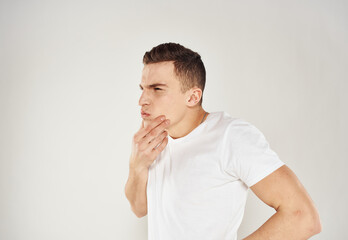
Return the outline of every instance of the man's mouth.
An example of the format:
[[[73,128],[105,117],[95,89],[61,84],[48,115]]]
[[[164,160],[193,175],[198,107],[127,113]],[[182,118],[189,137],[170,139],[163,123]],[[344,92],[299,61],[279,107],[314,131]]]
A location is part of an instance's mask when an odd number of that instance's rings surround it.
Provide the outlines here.
[[[143,111],[141,111],[141,115],[144,119],[144,117],[149,117],[150,115],[150,114]]]

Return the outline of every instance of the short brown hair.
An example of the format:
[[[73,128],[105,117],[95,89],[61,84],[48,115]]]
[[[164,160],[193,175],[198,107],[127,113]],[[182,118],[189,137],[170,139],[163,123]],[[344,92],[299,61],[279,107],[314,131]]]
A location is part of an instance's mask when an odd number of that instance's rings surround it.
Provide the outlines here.
[[[179,44],[175,43],[164,43],[152,48],[150,51],[149,51],[144,54],[143,59],[143,63],[146,64],[162,62],[167,61],[174,61],[174,69],[175,73],[178,77],[181,84],[181,89],[182,93],[184,93],[191,88],[196,86],[202,90],[202,95],[200,100],[199,105],[202,105],[203,97],[203,93],[205,85],[206,77],[206,73],[204,65],[199,54]]]

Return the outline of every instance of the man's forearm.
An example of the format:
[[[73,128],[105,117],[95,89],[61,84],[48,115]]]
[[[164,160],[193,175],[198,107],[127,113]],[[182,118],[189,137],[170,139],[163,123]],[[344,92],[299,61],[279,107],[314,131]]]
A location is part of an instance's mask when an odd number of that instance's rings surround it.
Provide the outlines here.
[[[125,187],[125,192],[126,196],[130,203],[133,211],[138,217],[140,217],[144,216],[147,212],[147,197],[146,190],[147,184],[148,172],[147,170],[139,171],[136,170],[131,167],[130,166],[128,180]]]
[[[278,239],[287,240],[303,240],[307,239],[321,231],[321,226],[319,222],[319,218],[314,214],[309,214],[305,212],[301,211],[283,211],[279,210],[266,221],[263,225],[250,235],[242,240],[280,240]]]

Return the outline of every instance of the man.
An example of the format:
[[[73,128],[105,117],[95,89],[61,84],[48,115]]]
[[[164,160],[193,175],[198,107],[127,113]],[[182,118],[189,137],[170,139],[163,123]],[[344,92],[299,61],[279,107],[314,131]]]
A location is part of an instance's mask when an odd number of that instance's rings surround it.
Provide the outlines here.
[[[279,159],[277,154],[271,149],[265,137],[255,126],[240,118],[233,118],[223,111],[207,113],[202,106],[202,99],[205,83],[205,69],[199,54],[178,44],[168,43],[160,45],[145,53],[143,59],[144,67],[140,87],[142,91],[139,103],[143,120],[139,131],[134,135],[129,166],[129,177],[125,187],[125,194],[131,205],[131,209],[139,218],[148,214],[148,240],[157,240],[205,239],[214,240],[237,240],[237,232],[243,217],[248,187],[264,202],[275,209],[276,213],[258,229],[244,240],[261,239],[279,239],[283,240],[307,239],[321,231],[321,225],[318,213],[310,197],[293,172]]]

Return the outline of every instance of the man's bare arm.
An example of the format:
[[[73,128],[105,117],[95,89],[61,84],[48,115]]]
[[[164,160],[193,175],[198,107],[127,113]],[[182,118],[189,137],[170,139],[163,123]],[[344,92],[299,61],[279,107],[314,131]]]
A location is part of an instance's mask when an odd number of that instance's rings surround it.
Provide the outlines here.
[[[140,218],[147,215],[147,195],[146,191],[148,175],[148,171],[146,170],[141,171],[143,172],[137,172],[137,170],[130,167],[129,172],[129,176],[127,182],[125,186],[125,194],[129,202],[130,202],[132,211],[134,212],[136,216]]]
[[[269,218],[263,225],[250,235],[242,240],[266,239],[269,240],[275,239],[273,240],[303,240],[321,232],[321,225],[318,212],[312,200],[307,192],[294,173],[285,165],[284,165],[251,187],[252,191],[265,203],[276,210],[276,213]]]
[[[132,151],[129,163],[129,176],[124,190],[127,198],[131,205],[131,208],[138,218],[145,216],[147,213],[147,195],[146,191],[149,167],[168,143],[168,133],[164,130],[170,123],[161,118],[165,116],[159,116],[151,121],[150,124],[145,127],[143,121],[141,127],[137,133],[133,136]]]

